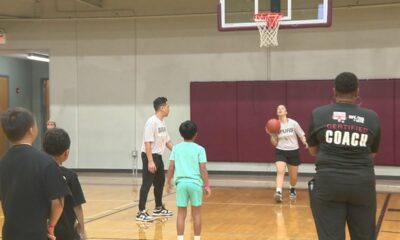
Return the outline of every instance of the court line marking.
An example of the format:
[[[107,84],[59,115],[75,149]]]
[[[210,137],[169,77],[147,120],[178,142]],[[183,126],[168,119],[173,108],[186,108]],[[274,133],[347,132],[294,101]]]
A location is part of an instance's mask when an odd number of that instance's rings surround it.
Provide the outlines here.
[[[109,209],[88,217],[85,217],[85,223],[89,223],[121,212],[138,206],[138,200],[134,200],[136,201],[118,206],[111,209]],[[238,203],[232,202],[234,203],[212,202],[206,202],[205,200],[204,205],[210,204],[211,205],[235,205],[244,206],[242,205],[249,206],[247,205],[254,206],[259,206],[276,207],[283,206],[287,207],[288,205],[290,208],[290,204],[283,204],[269,203],[271,204],[266,203],[262,204],[252,203]],[[308,205],[302,205],[292,204],[296,207],[303,208],[307,208],[310,206]],[[171,193],[163,195],[163,198],[165,198],[175,194],[177,192],[171,192]],[[153,199],[148,199],[147,203],[148,202],[153,202],[155,201],[154,197]],[[226,187],[221,187],[224,188]]]
[[[282,237],[272,236],[268,237],[264,235],[256,233],[230,233],[224,232],[226,233],[204,233],[204,238],[211,239],[213,239],[209,237],[215,237],[221,239],[222,236],[225,239],[241,237],[243,239],[250,239],[269,240],[305,240],[316,239],[313,237],[314,238],[306,237]],[[262,237],[259,236],[262,235]],[[316,231],[315,234],[316,236]]]
[[[400,212],[400,209],[398,208],[388,208],[387,211]]]
[[[96,221],[101,219],[121,212],[138,206],[138,201],[136,200],[135,202],[122,205],[113,208],[94,215],[85,218],[85,223],[88,223]],[[228,205],[226,204],[235,205],[239,205],[266,206],[273,206],[277,207],[282,206],[289,206],[290,208],[290,204],[260,204],[238,203],[232,203],[212,202],[204,202],[204,205],[208,204],[215,205]],[[380,230],[387,207],[388,203],[390,199],[391,193],[387,193],[385,201],[383,207],[382,207],[380,216],[377,224],[376,233],[376,238],[377,238]],[[308,205],[293,205],[296,207],[307,208],[310,206]],[[177,192],[172,192],[163,196],[164,199],[164,197],[168,197],[176,193]],[[154,197],[153,199],[150,199],[146,202],[151,202],[155,201]],[[138,239],[134,239],[132,240],[136,240]]]
[[[393,231],[389,231],[385,230],[386,231],[382,231],[380,232],[386,233],[399,234],[400,234],[400,232]]]
[[[87,202],[92,202],[90,203],[97,202],[127,202],[131,203],[132,201],[133,200],[128,200],[112,199],[94,200],[89,198],[88,200],[86,197]]]
[[[82,183],[82,185],[95,186],[122,186],[126,187],[124,186],[129,186],[136,187],[141,186],[141,184],[137,184],[121,183]]]
[[[87,223],[93,222],[106,217],[119,213],[124,211],[138,206],[139,205],[137,200],[134,202],[118,206],[113,208],[88,217],[85,217],[85,218],[84,222]],[[175,192],[171,192],[171,193],[163,195],[163,198],[175,194]],[[148,199],[147,202],[153,202],[155,201],[154,197],[153,199]]]
[[[203,204],[206,205],[208,204],[213,205],[231,205],[248,206],[265,206],[269,207],[272,206],[277,207],[282,206],[289,207],[291,206],[296,207],[303,207],[307,208],[311,207],[309,205],[291,204],[286,204],[268,203],[240,203],[234,202],[230,203],[216,202],[208,202],[204,201]]]
[[[97,239],[104,240],[102,239],[107,240],[107,239],[114,240],[146,240],[146,239],[130,238],[105,238],[101,237],[103,238],[93,237],[93,238],[91,237],[87,239]]]
[[[96,219],[98,219],[104,216],[109,216],[111,212],[112,213],[113,213],[117,211],[121,211],[134,207],[135,204],[137,207],[137,202],[132,202],[127,204],[126,204],[115,207],[111,209],[106,210],[97,214],[90,216],[86,218],[85,219],[85,223],[88,222],[92,221]]]
[[[89,223],[121,212],[138,206],[138,202],[136,201],[134,202],[118,206],[104,211],[88,217],[85,217],[85,223]],[[259,204],[237,203],[233,203],[211,202],[204,202],[204,205],[210,204],[213,205],[235,205],[256,206],[277,207],[289,207],[290,209],[290,204]],[[301,205],[293,204],[294,207],[305,208],[309,208],[309,205]],[[176,193],[174,192],[169,193],[171,194],[167,194],[162,197],[167,197],[172,195]],[[154,202],[154,197],[153,199],[150,199],[146,202]]]
[[[384,203],[381,209],[380,215],[376,226],[375,239],[377,239],[379,234],[380,230],[385,214],[387,210],[389,201],[392,194],[390,193],[389,192],[386,196]]]

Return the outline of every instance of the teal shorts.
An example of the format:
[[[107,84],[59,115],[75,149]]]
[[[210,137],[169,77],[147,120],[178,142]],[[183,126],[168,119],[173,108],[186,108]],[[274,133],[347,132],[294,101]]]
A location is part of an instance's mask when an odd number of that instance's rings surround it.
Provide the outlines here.
[[[187,207],[190,200],[192,206],[193,206],[197,207],[202,205],[203,192],[203,187],[195,183],[189,182],[178,182],[176,186],[176,202],[178,207]]]

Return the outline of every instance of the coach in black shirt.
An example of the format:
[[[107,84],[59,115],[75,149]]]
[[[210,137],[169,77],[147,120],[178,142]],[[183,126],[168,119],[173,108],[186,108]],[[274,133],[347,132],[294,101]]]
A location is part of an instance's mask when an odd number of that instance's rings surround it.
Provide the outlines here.
[[[378,115],[373,111],[354,104],[359,96],[358,79],[353,73],[343,72],[336,77],[334,91],[336,99],[336,103],[317,108],[313,111],[308,130],[307,139],[311,155],[316,156],[316,172],[315,179],[309,182],[310,202],[312,211],[318,234],[319,240],[345,240],[345,227],[347,223],[352,240],[375,240],[375,225],[376,203],[375,178],[373,159],[375,154],[378,150],[380,139],[380,125]]]
[[[67,186],[64,181],[59,167],[51,157],[33,148],[32,145],[37,135],[37,126],[33,114],[24,108],[17,108],[7,111],[1,115],[1,123],[3,131],[12,145],[0,161],[0,198],[2,207],[4,214],[4,222],[2,234],[2,240],[37,240],[54,239],[54,228],[62,212],[64,196],[69,193]]]

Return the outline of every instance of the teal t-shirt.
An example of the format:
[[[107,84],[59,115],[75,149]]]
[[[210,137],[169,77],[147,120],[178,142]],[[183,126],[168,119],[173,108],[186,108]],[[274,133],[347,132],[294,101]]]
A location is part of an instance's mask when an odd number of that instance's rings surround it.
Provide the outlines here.
[[[203,187],[203,181],[201,175],[199,163],[206,163],[207,161],[205,149],[201,146],[193,142],[182,142],[173,146],[172,152],[170,156],[170,160],[174,161],[175,165],[174,180],[175,184],[179,183],[180,181],[191,182],[198,184]]]

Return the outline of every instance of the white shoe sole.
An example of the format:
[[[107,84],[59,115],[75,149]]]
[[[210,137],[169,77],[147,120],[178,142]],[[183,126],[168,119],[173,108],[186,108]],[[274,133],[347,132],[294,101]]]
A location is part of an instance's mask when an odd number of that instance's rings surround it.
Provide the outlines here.
[[[136,218],[136,221],[147,222],[151,222],[155,219],[148,219]]]
[[[274,196],[276,203],[281,203],[282,201],[282,197],[277,195]]]
[[[174,214],[172,213],[166,214],[160,213],[153,213],[153,216],[171,216]]]

